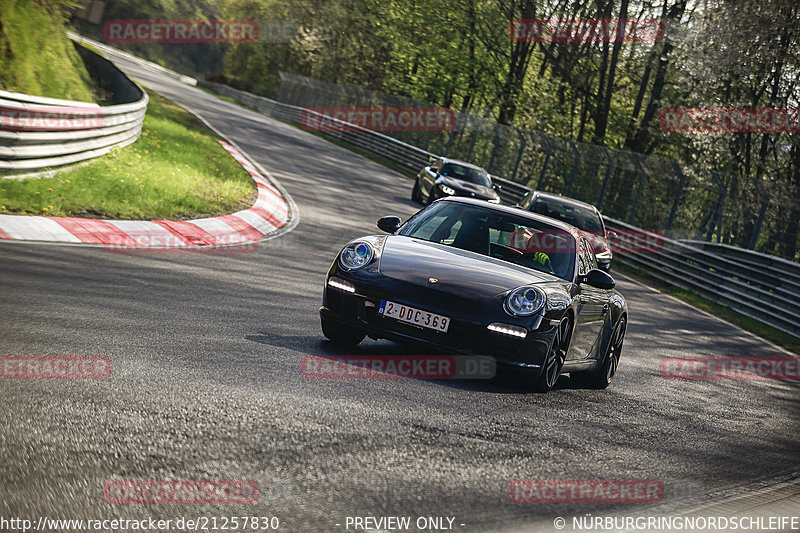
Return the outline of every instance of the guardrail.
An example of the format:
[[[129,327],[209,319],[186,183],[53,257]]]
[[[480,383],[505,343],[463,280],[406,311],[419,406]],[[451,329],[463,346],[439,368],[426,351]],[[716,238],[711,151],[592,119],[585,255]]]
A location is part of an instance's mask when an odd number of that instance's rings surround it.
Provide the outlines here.
[[[84,49],[80,51],[86,61],[90,71],[102,73],[107,78],[102,80],[103,88],[108,88],[120,103],[116,105],[102,106],[92,103],[46,98],[4,91],[0,91],[0,171],[34,170],[74,163],[97,157],[135,142],[140,134],[148,101],[147,94],[109,62],[93,52]]]
[[[412,171],[417,171],[428,163],[436,155],[429,152],[374,131],[330,117],[325,116],[325,123],[331,126],[316,130],[307,128],[311,131],[315,131],[340,140],[366,151],[386,158]],[[279,102],[222,84],[200,81],[200,85],[237,102],[260,112],[265,115],[301,125],[303,115],[322,118],[322,115],[312,110]]]
[[[796,263],[777,257],[724,244],[702,241],[679,239],[684,243],[736,261],[741,265],[746,265],[754,268],[773,285],[791,284],[796,293],[800,295],[800,263]]]
[[[800,267],[790,262],[741,249],[726,255],[717,250],[710,251],[693,242],[689,244],[666,238],[657,233],[649,232],[612,218],[604,217],[608,228],[619,231],[626,238],[611,242],[615,261],[645,271],[652,276],[669,284],[690,290],[708,299],[789,334],[800,337],[800,301],[796,298],[800,291]],[[414,172],[427,164],[436,155],[374,131],[326,117],[327,123],[340,124],[340,128],[328,128],[320,133],[339,139],[360,149],[386,158]],[[311,110],[279,102],[220,84],[200,82],[201,85],[266,115],[299,125],[303,113],[315,113]],[[499,194],[506,204],[515,204],[531,189],[521,184],[492,175],[493,182],[500,185]]]
[[[796,337],[800,337],[800,301],[797,296],[800,289],[800,284],[792,272],[795,266],[790,263],[768,271],[754,262],[754,256],[763,255],[743,250],[734,257],[705,250],[701,247],[666,238],[659,234],[639,229],[616,219],[604,217],[608,229],[620,231],[626,238],[611,241],[615,261],[645,271],[648,275],[674,286],[689,290],[703,297]]]

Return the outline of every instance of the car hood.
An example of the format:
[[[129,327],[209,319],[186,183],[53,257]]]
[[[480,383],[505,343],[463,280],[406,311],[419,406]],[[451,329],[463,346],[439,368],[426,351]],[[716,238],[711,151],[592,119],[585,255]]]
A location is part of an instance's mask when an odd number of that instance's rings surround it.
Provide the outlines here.
[[[455,189],[458,195],[469,196],[485,199],[495,199],[499,197],[493,188],[465,181],[447,177],[441,177],[441,181],[443,184]]]
[[[563,282],[556,277],[497,259],[448,246],[403,236],[390,236],[385,240],[380,261],[380,271],[384,276],[422,287],[434,288],[438,291],[462,297],[466,295],[490,298],[523,285]],[[438,281],[431,284],[428,278],[434,278]]]

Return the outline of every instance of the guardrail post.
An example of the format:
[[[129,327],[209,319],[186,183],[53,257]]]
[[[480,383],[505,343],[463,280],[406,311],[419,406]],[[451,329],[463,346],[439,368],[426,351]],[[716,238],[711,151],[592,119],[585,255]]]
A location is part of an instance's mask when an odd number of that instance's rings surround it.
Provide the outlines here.
[[[720,242],[721,226],[721,221],[723,206],[727,190],[719,175],[717,168],[713,168],[709,170],[712,178],[718,186],[719,193],[712,220],[705,239],[707,242],[711,242],[715,230],[718,226],[720,231],[719,230],[717,241]]]
[[[685,184],[686,178],[677,161],[673,159],[673,166],[679,178],[679,188],[675,195],[673,203],[667,223],[664,232],[665,237],[669,237],[672,225],[674,221]]]
[[[632,225],[638,207],[648,176],[641,161],[643,154],[632,154],[634,160],[639,167],[641,171],[639,183],[636,194],[627,223]]]
[[[453,143],[457,134],[459,124],[462,120],[463,113],[459,113],[456,119],[447,141],[443,155],[444,157],[448,157]]]
[[[519,128],[515,128],[516,131],[520,139],[520,146],[514,167],[511,177],[511,181],[516,181],[516,178],[519,167],[526,145],[526,140],[525,136]]]
[[[476,128],[471,141],[467,155],[464,160],[468,162],[471,161],[475,145],[477,141],[477,139],[479,135],[479,130]]]
[[[543,184],[545,173],[547,169],[552,151],[552,148],[547,136],[542,133],[542,137],[546,150],[545,159],[542,167],[537,185],[537,189],[541,190]]]
[[[750,177],[754,183],[761,198],[761,205],[756,223],[755,223],[748,247],[750,250],[754,250],[757,242],[769,202],[769,198],[765,191],[761,182],[756,177]]]
[[[565,195],[570,196],[581,159],[581,155],[577,148],[576,144],[572,141],[569,141],[573,151],[575,157],[575,161],[573,166],[568,184],[566,190]]]
[[[423,148],[423,150],[428,151],[430,146],[430,144],[434,135],[434,131],[429,131],[426,137],[425,144]]]
[[[499,130],[498,132],[499,125],[495,122],[494,129],[494,140],[489,162],[486,170],[490,173],[492,172],[494,162],[498,148],[499,140],[500,142],[499,135]]]
[[[597,208],[602,210],[602,205],[605,199],[605,195],[607,188],[607,184],[615,165],[614,161],[611,157],[606,147],[601,147],[602,151],[606,157],[608,164],[606,172],[602,183],[600,192],[599,197],[597,203]]]

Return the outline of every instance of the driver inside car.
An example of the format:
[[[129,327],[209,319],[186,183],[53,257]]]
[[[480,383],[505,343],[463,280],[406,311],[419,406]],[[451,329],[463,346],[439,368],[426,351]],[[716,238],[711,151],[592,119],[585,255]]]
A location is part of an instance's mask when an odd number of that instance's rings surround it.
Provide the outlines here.
[[[552,271],[554,270],[549,254],[541,250],[539,235],[528,228],[519,227],[509,235],[509,247],[513,248],[534,262],[539,264]]]

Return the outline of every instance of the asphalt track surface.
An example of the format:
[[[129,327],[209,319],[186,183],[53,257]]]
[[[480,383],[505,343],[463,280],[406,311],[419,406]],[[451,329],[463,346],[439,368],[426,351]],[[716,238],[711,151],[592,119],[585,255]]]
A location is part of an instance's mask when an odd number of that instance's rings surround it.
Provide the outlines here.
[[[377,164],[291,126],[258,115],[126,62],[117,63],[147,87],[196,111],[272,174],[296,202],[300,221],[292,231],[261,243],[255,254],[119,254],[98,247],[0,243],[0,355],[107,355],[114,363],[110,380],[0,380],[0,517],[94,519],[196,516],[278,516],[283,531],[345,531],[346,516],[449,516],[458,531],[534,530],[530,526],[555,516],[633,511],[632,507],[597,504],[517,504],[508,499],[508,484],[513,479],[660,479],[665,485],[664,501],[653,509],[676,509],[799,471],[798,437],[799,383],[768,381],[674,381],[660,377],[660,358],[686,356],[780,356],[786,353],[726,323],[620,276],[618,286],[629,302],[630,325],[618,375],[605,392],[575,388],[565,375],[551,394],[532,394],[503,377],[487,382],[304,379],[299,369],[306,355],[411,354],[408,346],[368,340],[346,353],[328,344],[321,335],[318,315],[324,274],[339,248],[352,237],[376,232],[375,220],[386,213],[407,217],[419,208],[408,200],[411,182]],[[112,505],[103,500],[103,484],[112,479],[254,480],[261,492],[255,505]]]

